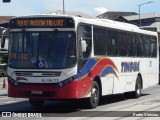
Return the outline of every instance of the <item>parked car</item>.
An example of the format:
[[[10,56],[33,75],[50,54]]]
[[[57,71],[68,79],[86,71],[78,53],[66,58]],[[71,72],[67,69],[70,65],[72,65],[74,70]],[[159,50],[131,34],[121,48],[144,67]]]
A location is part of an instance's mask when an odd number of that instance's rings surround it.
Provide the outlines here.
[[[7,64],[0,64],[0,77],[2,77],[7,76]]]

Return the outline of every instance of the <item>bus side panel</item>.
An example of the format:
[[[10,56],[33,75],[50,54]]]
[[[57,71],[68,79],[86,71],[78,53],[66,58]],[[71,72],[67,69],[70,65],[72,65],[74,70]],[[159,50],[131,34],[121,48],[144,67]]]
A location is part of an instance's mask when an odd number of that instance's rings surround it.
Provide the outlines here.
[[[102,89],[102,95],[106,95],[114,93],[113,92],[113,88],[114,80],[114,76],[110,76],[106,77],[101,77]]]
[[[141,62],[140,64],[140,59],[132,57],[122,57],[118,59],[117,63],[119,70],[119,74],[117,82],[115,78],[114,89],[114,93],[121,93],[133,91],[135,90],[135,85],[138,73],[140,72],[140,69],[139,69]],[[122,87],[119,87],[120,86]]]
[[[158,74],[156,74],[160,72],[158,72],[159,66],[160,65],[156,63],[159,63],[157,62],[157,58],[150,58],[149,61],[149,66],[148,64],[149,68],[148,67],[149,71],[149,86],[154,86],[152,85],[158,84],[159,80],[158,78]]]

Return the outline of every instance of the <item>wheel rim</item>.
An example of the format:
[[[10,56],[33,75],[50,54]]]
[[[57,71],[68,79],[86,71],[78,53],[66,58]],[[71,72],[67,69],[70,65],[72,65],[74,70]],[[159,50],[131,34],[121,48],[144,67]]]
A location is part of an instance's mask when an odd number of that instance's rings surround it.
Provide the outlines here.
[[[98,90],[96,88],[92,88],[91,95],[91,99],[94,104],[97,103],[98,97]]]
[[[140,83],[138,83],[137,88],[137,95],[140,96],[141,94],[141,87]]]

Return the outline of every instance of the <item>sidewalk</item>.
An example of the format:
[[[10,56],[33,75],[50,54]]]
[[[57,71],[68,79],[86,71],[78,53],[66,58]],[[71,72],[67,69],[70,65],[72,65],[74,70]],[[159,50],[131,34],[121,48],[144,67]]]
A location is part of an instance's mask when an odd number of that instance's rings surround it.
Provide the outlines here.
[[[5,95],[7,94],[8,90],[8,82],[7,77],[1,77],[0,80],[0,96]],[[5,87],[5,88],[4,89],[4,87]]]

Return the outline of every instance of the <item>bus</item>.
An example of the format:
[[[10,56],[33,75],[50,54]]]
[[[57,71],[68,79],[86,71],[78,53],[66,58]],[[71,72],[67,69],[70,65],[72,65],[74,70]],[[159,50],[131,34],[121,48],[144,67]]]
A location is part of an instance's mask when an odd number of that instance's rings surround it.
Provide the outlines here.
[[[78,100],[84,98],[87,104],[90,108],[94,108],[98,106],[101,97],[108,95],[126,93],[126,95],[131,95],[136,98],[141,97],[141,90],[149,87],[158,84],[159,62],[159,54],[157,33],[140,29],[136,26],[130,24],[117,22],[105,19],[90,19],[79,17],[64,15],[32,15],[28,16],[24,16],[13,18],[9,24],[9,30],[10,34],[8,64],[8,96],[18,98],[28,98],[31,105],[34,106],[40,106],[44,104],[45,100],[67,100],[74,99]]]

